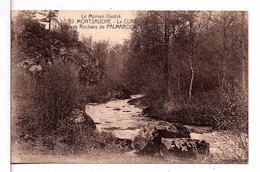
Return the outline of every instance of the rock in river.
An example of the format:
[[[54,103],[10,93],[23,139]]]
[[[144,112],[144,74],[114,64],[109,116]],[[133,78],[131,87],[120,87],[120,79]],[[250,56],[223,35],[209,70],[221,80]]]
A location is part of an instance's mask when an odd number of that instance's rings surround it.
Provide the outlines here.
[[[186,158],[190,158],[195,157],[200,154],[201,155],[209,155],[209,143],[203,140],[202,141],[190,138],[190,134],[187,128],[181,124],[174,124],[163,121],[159,121],[158,123],[145,125],[140,131],[138,135],[133,142],[133,146],[136,152],[140,154],[147,154],[152,155],[159,154],[163,156],[170,155],[175,157]]]
[[[170,138],[190,138],[190,133],[189,129],[188,129],[183,125],[179,123],[171,123],[164,121],[158,121],[157,123],[153,124],[154,128],[159,132],[159,137]]]
[[[120,100],[128,99],[132,99],[131,98],[130,94],[126,91],[122,90],[118,91],[117,90],[115,97]]]
[[[174,124],[162,121],[161,121],[156,124],[150,124],[146,125],[139,131],[138,136],[134,139],[133,146],[135,150],[139,153],[150,154],[154,154],[160,152],[160,148],[161,149],[166,146],[162,145],[161,139],[162,137],[167,138],[190,138],[190,134],[188,129],[184,126],[181,124]]]
[[[203,140],[202,141],[194,139],[188,138],[162,138],[161,141],[166,148],[168,154],[170,154],[179,157],[187,158],[195,157],[200,154],[201,155],[208,155],[209,153],[209,147],[210,149],[209,143]]]
[[[137,108],[143,108],[147,107],[146,103],[147,99],[146,97],[139,97],[141,98],[136,98],[132,99],[127,102],[129,105],[133,105]]]
[[[127,99],[131,99],[131,93],[125,86],[121,85],[122,86],[117,86],[119,87],[115,88],[115,98],[121,100]]]

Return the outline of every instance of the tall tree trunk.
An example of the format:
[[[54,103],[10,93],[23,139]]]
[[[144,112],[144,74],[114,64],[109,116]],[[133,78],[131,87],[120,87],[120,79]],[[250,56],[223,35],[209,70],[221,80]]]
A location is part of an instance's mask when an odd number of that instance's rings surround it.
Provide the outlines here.
[[[245,42],[243,36],[245,33],[244,29],[245,17],[245,13],[243,10],[241,13],[242,17],[242,21],[241,36],[241,41],[242,57],[242,68],[241,72],[242,70],[241,76],[242,74],[241,78],[242,82],[241,81],[242,85],[242,92],[245,93],[246,93],[247,89],[246,75],[247,71],[246,73],[247,69],[246,58],[247,57],[245,47]]]
[[[246,60],[243,56],[242,63],[242,89],[243,93],[246,93]]]
[[[192,92],[194,77],[193,59],[194,55],[194,36],[195,38],[193,27],[193,18],[191,18],[189,22],[190,26],[190,33],[191,37],[190,44],[191,44],[189,59],[189,64],[191,72],[191,77],[189,91],[189,100],[191,100],[192,96]]]
[[[226,66],[226,62],[227,60],[225,50],[224,51],[223,64],[222,69],[223,67],[222,72],[222,81],[221,86],[222,84],[222,90],[225,88],[226,84],[226,69],[227,71]]]
[[[226,74],[227,70],[226,72],[227,68],[226,69],[227,61],[227,47],[226,42],[227,44],[226,35],[227,37],[226,32],[226,19],[224,16],[223,31],[222,29],[223,33],[223,64],[222,68],[223,66],[222,81],[222,89],[224,89],[226,85]]]
[[[191,100],[192,96],[192,91],[194,76],[194,72],[192,59],[192,55],[191,55],[189,60],[189,64],[191,71],[190,88],[189,86],[189,100]]]
[[[179,59],[177,59],[177,85],[178,95],[177,93],[178,97],[180,97],[181,91],[180,78],[180,68]]]
[[[169,74],[170,69],[168,53],[169,45],[169,26],[168,22],[169,18],[169,12],[165,12],[164,25],[164,73],[165,85],[165,89],[166,97],[169,97],[171,89],[170,91],[170,72]]]
[[[221,87],[221,83],[220,72],[220,61],[218,64],[217,74],[218,80],[218,86]]]

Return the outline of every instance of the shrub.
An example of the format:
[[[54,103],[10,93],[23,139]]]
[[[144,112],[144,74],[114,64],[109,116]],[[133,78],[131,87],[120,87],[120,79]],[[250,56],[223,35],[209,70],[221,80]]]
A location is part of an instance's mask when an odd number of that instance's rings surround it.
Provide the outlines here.
[[[116,147],[115,143],[116,139],[114,136],[108,133],[103,133],[95,132],[91,126],[79,123],[73,122],[71,118],[73,108],[83,109],[86,103],[93,99],[97,101],[103,101],[110,96],[105,94],[108,90],[113,90],[112,86],[108,87],[104,84],[99,85],[95,87],[89,87],[79,84],[78,77],[78,71],[76,66],[69,62],[65,62],[60,60],[56,60],[53,65],[45,68],[45,70],[35,75],[30,75],[27,70],[20,68],[13,68],[12,72],[13,76],[12,89],[12,101],[15,105],[11,113],[17,115],[16,123],[13,125],[18,127],[14,129],[19,137],[25,137],[19,139],[26,140],[33,138],[39,148],[42,146],[44,151],[52,150],[56,149],[58,151],[65,146],[60,146],[60,144],[67,145],[66,148],[75,153],[88,150],[94,147],[100,148],[109,146]]]
[[[12,77],[11,90],[12,90],[11,94],[12,102],[12,130],[17,132],[18,133],[22,135],[26,133],[29,134],[36,134],[39,130],[39,123],[38,123],[40,116],[38,113],[39,111],[39,107],[35,101],[34,100],[34,81],[32,77],[26,70],[26,69],[15,66],[12,66]],[[12,138],[13,137],[17,136],[12,134]]]
[[[247,132],[248,130],[248,99],[247,94],[242,93],[237,89],[233,87],[228,87],[227,90],[222,92],[221,100],[219,102],[213,109],[214,115],[213,113],[214,123],[214,128],[217,129],[231,130],[241,132]]]
[[[185,99],[176,100],[173,98],[166,101],[157,97],[157,100],[150,98],[147,104],[151,110],[150,117],[162,119],[171,122],[175,122],[182,123],[186,125],[210,126],[217,130],[231,130],[237,132],[248,132],[248,112],[247,95],[243,94],[236,88],[229,86],[225,91],[219,90],[213,90],[215,91],[201,93],[200,95],[195,95],[191,101],[185,101]]]
[[[111,94],[109,94],[113,92],[113,87],[108,83],[104,81],[93,87],[89,87],[86,89],[85,90],[86,98],[88,102],[97,103],[102,103],[107,101],[111,98]]]
[[[26,133],[32,135],[49,135],[52,130],[56,130],[64,119],[69,116],[74,106],[80,103],[82,96],[80,87],[78,82],[77,75],[77,68],[72,63],[66,62],[60,60],[56,60],[52,66],[46,67],[45,66],[44,71],[39,72],[34,75],[30,75],[26,69],[18,68],[13,68],[12,72],[12,103],[14,108],[12,110],[12,115],[17,116],[18,126],[17,131],[22,133]]]
[[[58,121],[65,119],[71,112],[73,107],[77,102],[77,97],[79,91],[78,88],[79,86],[77,78],[77,72],[76,68],[73,64],[64,62],[57,60],[51,67],[47,68],[45,72],[40,73],[38,77],[35,79],[34,90],[34,100],[40,108],[38,112],[41,117],[41,124],[50,129],[56,129]]]

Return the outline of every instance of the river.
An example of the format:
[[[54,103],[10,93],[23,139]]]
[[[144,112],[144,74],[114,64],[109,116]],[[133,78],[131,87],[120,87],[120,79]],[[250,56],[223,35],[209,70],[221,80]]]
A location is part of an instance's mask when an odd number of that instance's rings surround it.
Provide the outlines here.
[[[118,100],[110,101],[106,103],[99,104],[91,103],[86,106],[86,113],[90,115],[96,124],[98,131],[104,131],[113,133],[116,137],[125,139],[129,139],[133,140],[137,136],[140,129],[145,125],[149,123],[157,123],[158,121],[142,115],[141,114],[142,109],[134,107],[134,106],[127,103],[130,99],[123,100]],[[246,134],[234,135],[229,132],[223,131],[220,132],[214,131],[209,127],[185,126],[191,130],[191,138],[195,139],[204,140],[210,143],[210,152],[212,156],[212,162],[222,162],[224,161],[228,163],[234,161],[236,162],[240,160],[244,162],[248,157],[247,153],[248,145],[248,135]],[[138,98],[143,95],[134,95],[130,98]]]

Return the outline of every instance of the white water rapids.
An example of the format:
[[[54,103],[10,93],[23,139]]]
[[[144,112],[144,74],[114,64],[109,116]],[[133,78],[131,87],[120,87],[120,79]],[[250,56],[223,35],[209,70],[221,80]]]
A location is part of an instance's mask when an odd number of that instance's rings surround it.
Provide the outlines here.
[[[106,103],[98,104],[94,104],[94,103],[86,105],[86,113],[90,115],[96,124],[98,130],[101,131],[112,132],[116,137],[125,139],[129,139],[133,140],[137,136],[139,131],[145,124],[150,123],[155,123],[159,121],[141,115],[142,109],[137,108],[127,103],[130,99],[120,100],[110,101]],[[234,137],[229,133],[225,132],[221,132],[211,131],[211,128],[207,127],[189,126],[185,126],[191,130],[191,138],[195,139],[204,140],[210,143],[210,151],[214,158],[227,159],[241,158],[244,159],[246,155],[245,155],[248,139],[246,134],[241,135],[241,137]],[[131,99],[142,97],[142,95],[133,95]]]

